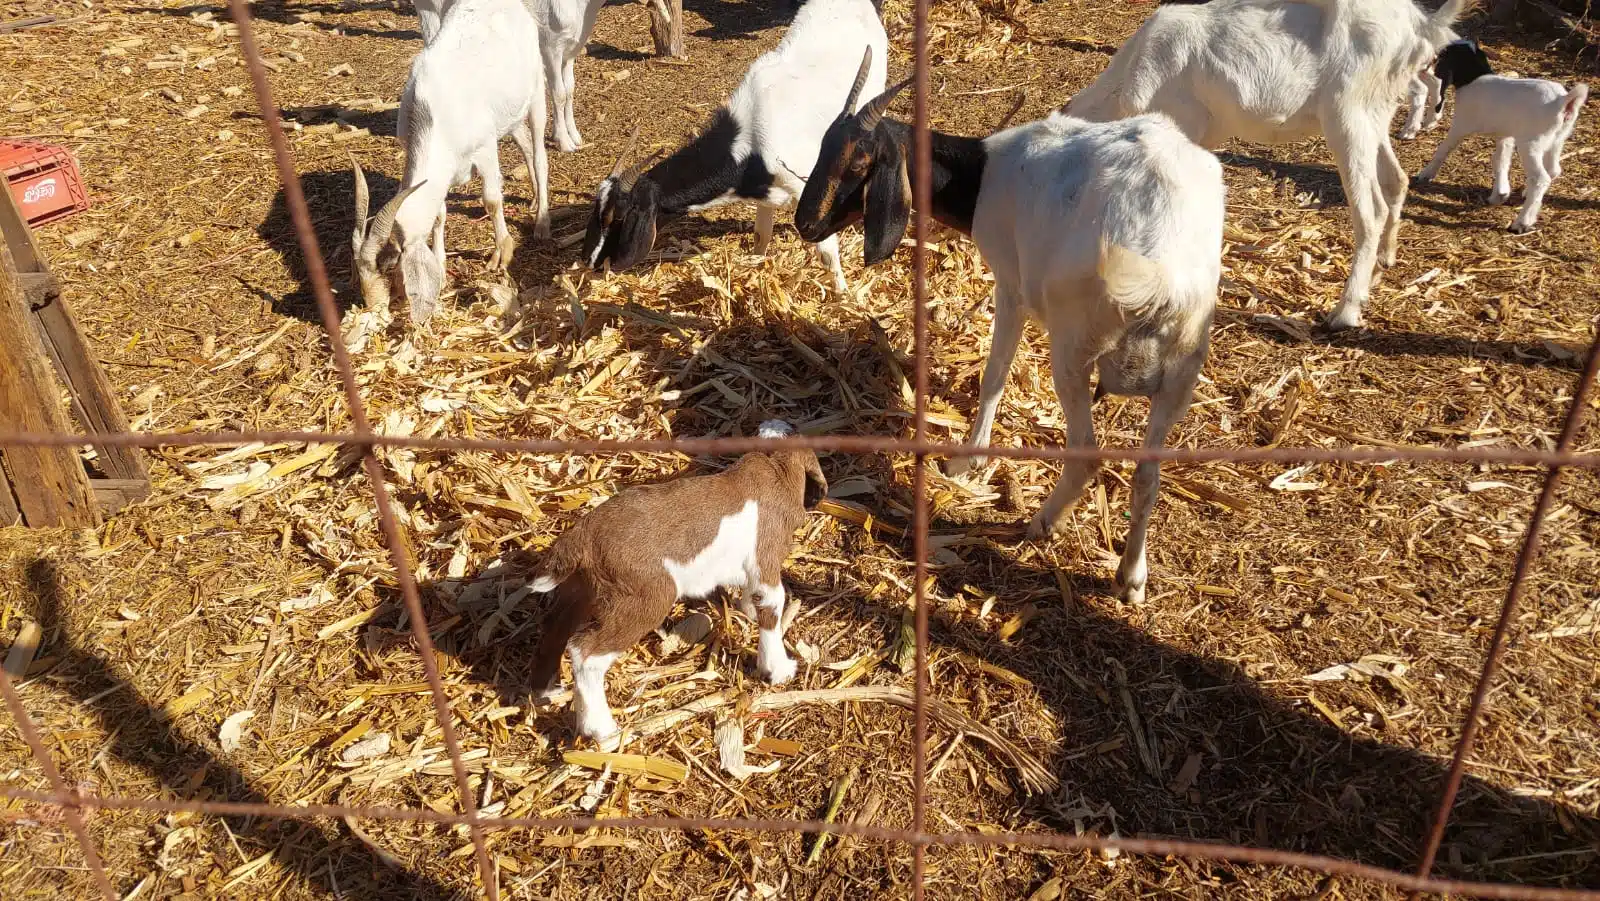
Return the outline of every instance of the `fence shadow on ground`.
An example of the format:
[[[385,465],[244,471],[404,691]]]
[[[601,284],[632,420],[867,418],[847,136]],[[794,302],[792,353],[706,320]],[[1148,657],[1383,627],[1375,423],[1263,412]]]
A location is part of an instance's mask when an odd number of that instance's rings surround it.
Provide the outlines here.
[[[35,608],[30,611],[47,635],[55,636],[51,649],[61,657],[55,671],[66,677],[52,683],[80,700],[80,709],[95,718],[109,737],[109,752],[162,784],[164,795],[182,800],[204,800],[244,803],[270,803],[274,800],[237,767],[184,735],[162,713],[161,706],[142,694],[111,660],[83,644],[64,625],[62,610],[68,598],[56,564],[42,557],[26,565],[26,589]],[[295,873],[308,887],[346,898],[457,901],[470,897],[430,877],[426,865],[391,868],[363,843],[327,820],[284,820],[255,817],[225,817],[230,830],[252,858],[271,850],[275,861]],[[136,874],[110,870],[113,885],[124,893],[133,890]],[[216,848],[218,861],[233,857],[232,849]],[[191,777],[203,773],[197,783]]]

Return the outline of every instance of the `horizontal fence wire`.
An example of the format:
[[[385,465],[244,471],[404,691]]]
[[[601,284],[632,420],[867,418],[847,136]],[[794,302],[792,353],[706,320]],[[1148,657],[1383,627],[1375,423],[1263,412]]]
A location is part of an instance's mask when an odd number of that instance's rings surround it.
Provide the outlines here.
[[[0,787],[0,797],[58,810],[79,843],[96,887],[107,900],[118,897],[82,816],[97,809],[305,820],[346,817],[468,827],[483,895],[492,901],[498,897],[498,877],[488,852],[487,829],[623,829],[824,833],[906,844],[913,850],[913,896],[922,899],[926,847],[1007,847],[1064,851],[1105,851],[1294,868],[1372,881],[1406,891],[1495,899],[1600,901],[1600,891],[1437,879],[1430,875],[1520,599],[1538,555],[1541,531],[1566,469],[1600,470],[1600,454],[1574,451],[1600,365],[1600,340],[1592,345],[1556,445],[1547,450],[1402,446],[1319,448],[1151,448],[991,447],[983,452],[988,457],[1056,461],[1157,461],[1179,463],[1446,463],[1544,467],[1548,470],[1515,564],[1514,573],[1477,681],[1415,874],[1328,856],[1225,843],[1034,832],[926,832],[925,760],[928,629],[925,589],[927,456],[968,452],[960,443],[927,441],[926,403],[928,366],[925,249],[929,169],[927,22],[929,0],[915,0],[915,154],[918,161],[913,244],[915,399],[911,437],[829,434],[768,439],[747,437],[646,440],[510,440],[382,436],[372,430],[341,330],[338,311],[253,32],[246,0],[228,0],[350,415],[351,432],[276,431],[128,432],[88,435],[0,431],[0,447],[131,447],[240,446],[256,443],[340,444],[360,451],[378,515],[378,527],[388,548],[457,785],[461,813],[352,805],[309,805],[145,799],[84,793],[69,789],[9,676],[0,670],[0,694],[52,790],[42,792]],[[914,829],[902,829],[812,820],[712,819],[671,817],[557,818],[485,816],[477,809],[405,542],[385,481],[378,448],[465,452],[553,454],[677,453],[699,455],[799,448],[848,453],[894,453],[914,456],[913,523],[915,578]],[[25,819],[38,814],[25,808],[0,811],[0,819]],[[1351,435],[1353,443],[1379,443]]]
[[[1294,868],[1367,880],[1403,889],[1468,897],[1541,901],[1600,901],[1600,890],[1544,888],[1488,882],[1425,878],[1395,870],[1331,856],[1233,844],[1173,839],[1149,839],[1041,832],[953,832],[921,833],[908,829],[816,820],[659,817],[503,817],[480,815],[476,821],[486,829],[574,830],[617,829],[690,832],[721,831],[776,833],[828,834],[930,847],[1000,847],[1047,851],[1120,851],[1133,854]],[[257,816],[301,821],[342,817],[460,826],[469,822],[465,814],[447,814],[426,808],[395,808],[324,804],[287,806],[259,803],[141,799],[72,793],[38,792],[0,787],[0,796],[51,806],[164,813],[181,812],[218,816]]]
[[[305,443],[443,451],[546,454],[678,453],[692,455],[804,449],[849,453],[886,453],[910,455],[972,455],[971,445],[872,435],[821,434],[764,438],[753,436],[705,438],[638,439],[498,439],[408,436],[295,430],[195,432],[118,432],[79,434],[0,431],[0,446],[37,447],[82,446],[105,447],[234,447],[254,443]],[[1381,447],[1318,448],[1314,447],[1221,448],[1072,447],[1068,446],[1014,447],[995,445],[983,447],[982,456],[1004,459],[1058,461],[1155,461],[1177,463],[1331,463],[1386,464],[1399,462],[1539,466],[1600,470],[1600,452],[1483,447],[1457,448],[1397,444]]]

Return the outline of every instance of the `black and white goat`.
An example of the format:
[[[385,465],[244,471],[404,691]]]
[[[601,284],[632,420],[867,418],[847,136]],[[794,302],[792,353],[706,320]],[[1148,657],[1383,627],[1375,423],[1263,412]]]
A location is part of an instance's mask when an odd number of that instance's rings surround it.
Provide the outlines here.
[[[1432,181],[1456,146],[1469,135],[1484,134],[1497,138],[1492,160],[1493,188],[1487,202],[1494,206],[1505,202],[1510,194],[1510,168],[1513,149],[1520,155],[1526,181],[1524,203],[1508,230],[1521,235],[1534,229],[1544,196],[1552,183],[1561,173],[1561,155],[1588,95],[1588,85],[1580,83],[1569,89],[1552,80],[1496,76],[1483,49],[1472,41],[1453,43],[1442,50],[1433,72],[1445,89],[1454,87],[1457,97],[1449,131],[1424,169],[1417,176],[1417,181]]]
[[[1220,276],[1225,192],[1219,160],[1189,139],[1166,115],[1150,114],[1094,124],[1058,113],[981,138],[932,134],[931,217],[972,237],[995,276],[992,344],[980,384],[978,417],[967,445],[985,448],[1026,318],[1039,322],[1049,334],[1052,377],[1067,418],[1067,442],[1074,447],[1095,447],[1090,375],[1098,367],[1097,392],[1151,397],[1151,410],[1143,445],[1159,448],[1190,406],[1192,389],[1204,363]],[[855,90],[827,134],[794,216],[801,237],[817,242],[857,219],[864,223],[866,264],[888,258],[898,246],[908,221],[914,170],[910,127],[883,116],[902,83],[854,112]],[[1146,533],[1161,479],[1157,462],[1140,462],[1133,482],[1130,529],[1117,580],[1127,598],[1142,600],[1147,580]],[[1030,538],[1053,533],[1098,468],[1092,461],[1067,461],[1061,478],[1030,525]],[[951,460],[946,472],[958,476],[985,461],[979,456]]]
[[[706,597],[720,588],[737,589],[742,610],[759,625],[757,671],[771,684],[780,684],[795,676],[796,664],[786,653],[782,635],[786,597],[781,574],[796,530],[806,521],[806,509],[827,493],[827,483],[813,451],[750,452],[725,471],[626,489],[593,509],[558,538],[543,557],[532,590],[558,593],[546,613],[532,671],[533,686],[545,700],[557,693],[563,651],[571,660],[574,682],[574,706],[579,734],[614,747],[619,731],[606,699],[604,681],[608,668],[668,615],[677,599]],[[770,420],[761,424],[760,437],[780,437],[794,433],[786,422]]]
[[[849,87],[864,47],[871,58],[866,83],[881,91],[886,79],[887,39],[875,0],[807,0],[776,48],[756,59],[724,107],[719,108],[698,136],[647,170],[648,160],[627,168],[632,141],[597,189],[583,247],[584,258],[592,269],[626,270],[643,261],[653,247],[658,217],[702,210],[739,199],[757,203],[755,252],[764,253],[770,240],[776,211],[791,206],[804,188],[799,174],[811,170],[822,136]],[[834,288],[842,293],[846,288],[835,237],[817,242],[817,249],[832,274]]]
[[[1470,0],[1448,0],[1430,16],[1407,0],[1214,0],[1206,4],[1161,5],[1117,52],[1104,72],[1064,107],[1069,115],[1102,122],[1150,111],[1166,112],[1195,142],[1212,149],[1231,139],[1273,144],[1324,136],[1337,164],[1354,222],[1354,255],[1340,301],[1325,320],[1331,329],[1359,326],[1379,262],[1393,265],[1407,180],[1388,138],[1389,125],[1408,81],[1455,34],[1450,28]]]
[[[466,183],[475,169],[482,180],[484,204],[494,223],[495,249],[489,265],[502,268],[510,262],[515,242],[506,224],[498,146],[502,137],[512,136],[526,161],[537,193],[535,236],[550,235],[547,156],[543,141],[547,114],[543,75],[537,57],[539,29],[523,0],[454,0],[437,34],[414,59],[399,105],[397,134],[407,153],[401,189],[368,223],[369,190],[359,163],[355,164],[356,212],[353,240],[356,273],[366,305],[387,315],[392,288],[398,285],[408,299],[413,321],[425,322],[433,313],[444,282],[446,197],[450,188]]]

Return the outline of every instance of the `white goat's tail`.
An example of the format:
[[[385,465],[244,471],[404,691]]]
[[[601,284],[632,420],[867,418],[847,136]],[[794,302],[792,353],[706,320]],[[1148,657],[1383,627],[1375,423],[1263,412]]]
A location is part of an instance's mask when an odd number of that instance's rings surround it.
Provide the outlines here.
[[[1159,262],[1118,244],[1102,241],[1097,271],[1107,297],[1130,318],[1142,318],[1167,299],[1171,290],[1165,269]]]
[[[1431,33],[1422,35],[1432,47],[1437,49],[1457,37],[1453,27],[1456,21],[1475,4],[1475,0],[1447,0],[1440,8],[1426,18],[1426,30]]]
[[[1564,97],[1558,98],[1555,102],[1560,104],[1560,121],[1564,124],[1569,124],[1576,119],[1588,96],[1588,84],[1580,83],[1573,86]]]

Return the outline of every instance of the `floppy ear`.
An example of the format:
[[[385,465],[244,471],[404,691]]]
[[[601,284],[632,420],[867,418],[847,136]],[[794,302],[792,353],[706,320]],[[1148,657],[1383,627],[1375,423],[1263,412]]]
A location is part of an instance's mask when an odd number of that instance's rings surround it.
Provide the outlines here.
[[[885,142],[890,150],[879,155],[864,187],[864,264],[870,266],[891,257],[907,230],[911,201],[911,192],[904,158],[899,145],[893,142]]]

